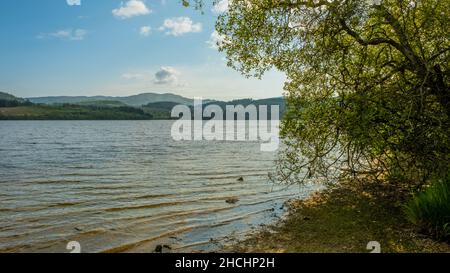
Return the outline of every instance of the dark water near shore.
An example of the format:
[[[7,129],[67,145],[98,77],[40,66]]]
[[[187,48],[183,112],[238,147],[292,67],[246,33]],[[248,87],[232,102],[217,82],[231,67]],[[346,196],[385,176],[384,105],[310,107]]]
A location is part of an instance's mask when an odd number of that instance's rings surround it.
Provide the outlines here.
[[[266,176],[274,167],[275,153],[261,152],[259,143],[239,142],[175,142],[170,138],[171,121],[0,121],[0,252],[67,252],[66,243],[75,240],[81,243],[83,252],[119,251],[152,252],[156,244],[170,244],[174,251],[208,251],[220,246],[230,235],[240,236],[261,224],[275,220],[282,212],[281,207],[285,200],[307,194],[308,188],[301,191],[296,187],[289,189],[273,185]],[[231,197],[237,197],[240,201],[234,205],[224,202]],[[242,175],[244,182],[237,181]]]

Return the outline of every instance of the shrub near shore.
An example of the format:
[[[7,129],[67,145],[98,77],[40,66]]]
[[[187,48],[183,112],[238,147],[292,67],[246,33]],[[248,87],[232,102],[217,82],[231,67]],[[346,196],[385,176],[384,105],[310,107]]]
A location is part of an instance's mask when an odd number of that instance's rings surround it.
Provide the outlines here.
[[[405,211],[408,219],[413,223],[420,227],[425,232],[434,236],[438,239],[449,239],[450,235],[450,172],[445,178],[434,181],[430,187],[424,191],[417,194],[405,207]]]

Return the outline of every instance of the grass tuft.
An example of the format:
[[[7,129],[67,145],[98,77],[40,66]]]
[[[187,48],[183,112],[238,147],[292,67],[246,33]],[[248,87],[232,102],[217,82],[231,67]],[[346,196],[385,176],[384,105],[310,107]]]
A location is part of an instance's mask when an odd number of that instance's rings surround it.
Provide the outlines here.
[[[408,202],[405,208],[407,219],[427,232],[439,239],[450,239],[450,173],[443,179],[437,180],[425,191],[415,195],[412,200]]]

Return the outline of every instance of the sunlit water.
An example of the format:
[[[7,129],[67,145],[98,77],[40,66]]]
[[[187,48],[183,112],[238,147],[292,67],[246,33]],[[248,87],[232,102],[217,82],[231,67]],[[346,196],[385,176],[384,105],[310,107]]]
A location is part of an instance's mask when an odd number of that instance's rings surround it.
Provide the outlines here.
[[[260,152],[260,143],[248,142],[177,142],[172,140],[170,133],[172,122],[168,121],[0,121],[0,252],[67,252],[66,245],[69,241],[79,241],[83,252],[119,251],[142,252],[153,252],[156,244],[166,244],[171,246],[173,251],[210,251],[224,243],[229,236],[241,236],[261,224],[273,221],[282,213],[282,205],[287,199],[305,196],[310,190],[275,186],[268,180],[268,172],[273,171],[276,153]],[[238,198],[239,202],[230,205],[225,201],[232,196]],[[241,176],[245,181],[238,181]]]

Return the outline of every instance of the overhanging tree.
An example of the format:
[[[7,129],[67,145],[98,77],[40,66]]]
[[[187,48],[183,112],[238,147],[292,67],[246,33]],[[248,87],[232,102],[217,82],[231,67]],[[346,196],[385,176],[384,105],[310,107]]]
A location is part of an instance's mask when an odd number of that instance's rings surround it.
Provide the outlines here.
[[[358,177],[362,174],[378,179],[399,178],[413,186],[421,185],[432,175],[440,176],[449,171],[450,131],[449,127],[450,107],[449,72],[450,48],[450,0],[278,0],[232,0],[226,13],[219,17],[216,28],[224,39],[219,46],[228,56],[228,65],[248,76],[261,77],[265,72],[273,68],[285,73],[288,79],[285,86],[289,109],[284,121],[282,131],[287,147],[280,157],[277,179],[287,183],[297,183],[309,178],[333,178],[345,176]],[[182,1],[186,4],[202,5],[202,0]]]

